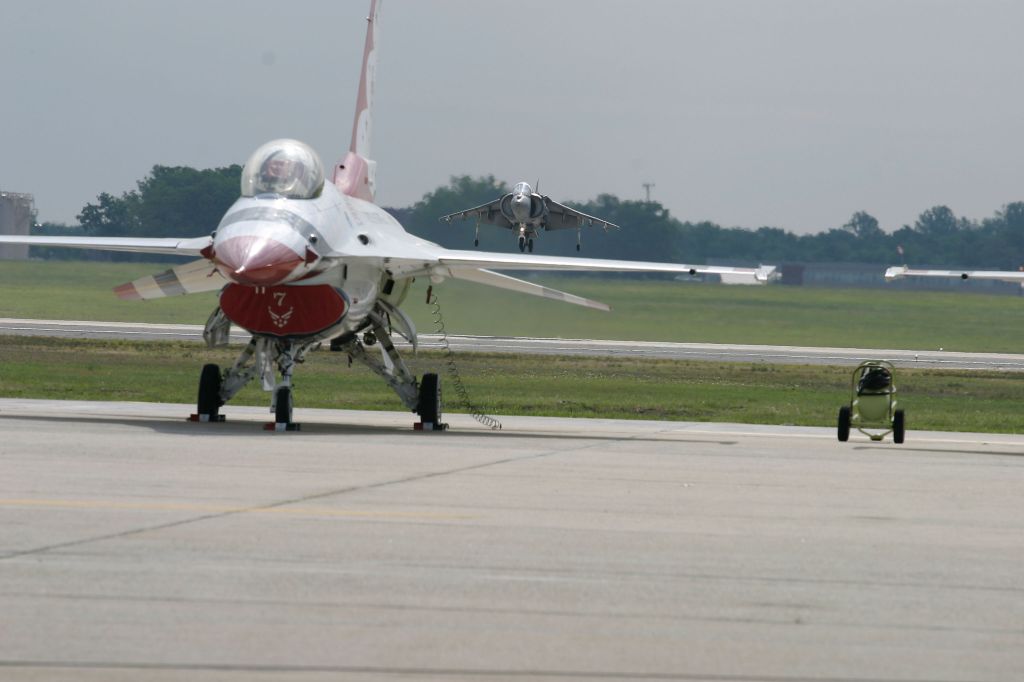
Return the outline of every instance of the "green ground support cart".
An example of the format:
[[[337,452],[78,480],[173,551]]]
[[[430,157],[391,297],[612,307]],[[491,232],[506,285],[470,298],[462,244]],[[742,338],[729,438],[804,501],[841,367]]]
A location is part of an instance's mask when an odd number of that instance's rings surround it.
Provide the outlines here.
[[[866,435],[873,441],[880,441],[891,432],[895,443],[900,444],[904,442],[905,428],[905,417],[903,409],[897,409],[896,388],[894,381],[894,368],[891,362],[879,360],[861,362],[853,371],[851,382],[851,400],[849,405],[845,405],[840,408],[838,418],[838,440],[844,442],[848,441],[851,426]]]

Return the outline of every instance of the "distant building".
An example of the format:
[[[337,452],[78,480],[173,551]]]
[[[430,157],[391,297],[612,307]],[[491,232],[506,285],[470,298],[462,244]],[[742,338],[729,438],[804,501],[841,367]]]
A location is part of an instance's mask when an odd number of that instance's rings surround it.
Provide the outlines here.
[[[0,234],[7,235],[28,235],[35,220],[36,214],[33,195],[29,194],[0,191]],[[0,259],[7,260],[24,260],[28,258],[29,247],[25,245],[0,245]]]

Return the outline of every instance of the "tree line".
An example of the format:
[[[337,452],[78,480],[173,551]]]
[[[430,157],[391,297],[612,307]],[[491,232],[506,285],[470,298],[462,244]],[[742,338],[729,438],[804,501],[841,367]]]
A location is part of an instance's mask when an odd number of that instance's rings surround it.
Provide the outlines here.
[[[845,224],[813,234],[797,235],[777,227],[724,227],[708,221],[695,222],[679,220],[657,201],[623,200],[608,193],[584,202],[564,202],[581,211],[622,226],[621,230],[582,229],[582,253],[576,254],[576,230],[544,232],[535,244],[535,253],[700,264],[717,260],[751,263],[848,262],[888,265],[904,263],[916,266],[1015,269],[1024,264],[1024,201],[1008,203],[989,217],[977,220],[955,215],[947,206],[930,207],[919,215],[913,225],[905,225],[890,233],[881,229],[877,220],[866,211],[855,212]],[[104,192],[77,215],[79,225],[44,223],[35,234],[155,237],[193,237],[211,233],[239,194],[241,167],[237,165],[203,170],[158,165],[132,190],[116,196]],[[490,175],[481,177],[455,176],[411,206],[386,208],[411,233],[450,248],[473,249],[474,220],[441,223],[438,217],[485,203],[511,190],[508,184]],[[159,260],[159,256],[33,248],[34,257]],[[480,226],[480,250],[507,251],[516,249],[515,236],[502,228]]]

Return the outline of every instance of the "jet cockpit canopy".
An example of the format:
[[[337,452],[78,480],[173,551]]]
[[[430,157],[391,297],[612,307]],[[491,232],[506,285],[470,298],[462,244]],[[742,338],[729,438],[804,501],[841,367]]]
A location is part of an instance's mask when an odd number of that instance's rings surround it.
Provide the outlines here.
[[[250,156],[243,169],[241,179],[241,196],[252,197],[263,194],[271,194],[292,199],[311,199],[320,195],[324,182],[323,166],[318,156],[308,145],[293,139],[277,139],[262,145]]]

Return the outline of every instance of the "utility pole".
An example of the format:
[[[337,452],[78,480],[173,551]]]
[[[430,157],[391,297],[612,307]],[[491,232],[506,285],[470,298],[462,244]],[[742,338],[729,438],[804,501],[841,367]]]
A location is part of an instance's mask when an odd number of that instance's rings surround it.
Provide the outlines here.
[[[656,185],[653,183],[642,183],[642,187],[644,187],[646,195],[646,202],[650,202],[650,189]]]

